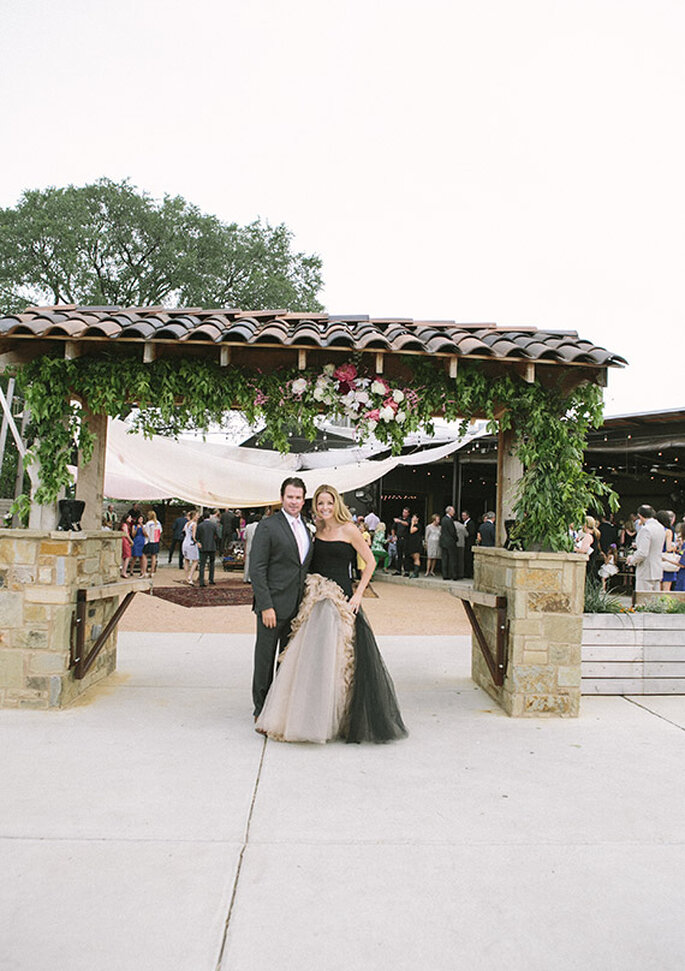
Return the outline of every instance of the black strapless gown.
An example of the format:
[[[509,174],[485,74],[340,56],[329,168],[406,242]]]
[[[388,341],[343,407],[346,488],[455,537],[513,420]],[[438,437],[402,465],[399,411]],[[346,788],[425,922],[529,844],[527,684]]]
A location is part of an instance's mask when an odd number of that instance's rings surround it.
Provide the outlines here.
[[[347,602],[352,594],[352,565],[356,557],[354,547],[345,541],[323,541],[316,537],[310,574],[301,607],[293,624],[291,639],[281,657],[281,663],[257,723],[257,729],[278,740],[324,742],[333,738],[342,738],[348,742],[384,742],[405,737],[407,733],[400,713],[392,680],[385,666],[369,623],[362,610],[355,615]]]

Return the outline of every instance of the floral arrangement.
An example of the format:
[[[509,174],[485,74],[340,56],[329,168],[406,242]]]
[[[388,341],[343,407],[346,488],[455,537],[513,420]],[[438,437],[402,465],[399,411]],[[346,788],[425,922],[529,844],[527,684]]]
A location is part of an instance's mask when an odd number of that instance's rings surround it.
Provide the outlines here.
[[[406,434],[422,425],[430,424],[431,413],[420,407],[420,394],[413,388],[392,385],[379,374],[364,375],[354,363],[345,363],[337,367],[332,363],[324,366],[320,372],[300,375],[279,386],[269,394],[261,380],[255,388],[254,407],[265,416],[269,433],[273,435],[274,417],[271,413],[275,404],[280,413],[295,407],[301,414],[307,411],[324,412],[331,417],[350,419],[359,440],[364,440],[373,434],[380,440],[393,446],[394,451],[398,451]]]

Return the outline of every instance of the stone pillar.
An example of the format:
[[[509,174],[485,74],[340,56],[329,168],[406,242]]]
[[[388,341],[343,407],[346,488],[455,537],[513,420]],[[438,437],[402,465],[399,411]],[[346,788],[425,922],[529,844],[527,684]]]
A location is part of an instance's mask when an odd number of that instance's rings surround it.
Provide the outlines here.
[[[77,589],[116,583],[119,576],[121,549],[121,534],[117,532],[51,532],[16,529],[0,529],[0,708],[60,708],[69,704],[91,685],[112,672],[116,665],[116,630],[110,637],[90,670],[82,680],[76,680],[69,666]],[[88,603],[86,613],[85,646],[92,645],[118,605],[121,588],[116,593],[104,590],[101,598]]]
[[[87,422],[90,431],[95,437],[93,453],[90,461],[86,464],[80,450],[78,457],[78,474],[75,493],[75,498],[85,502],[84,514],[81,520],[81,525],[84,530],[99,530],[102,526],[105,466],[107,435],[107,414],[93,414],[83,405],[83,420]]]
[[[504,686],[495,686],[476,640],[472,637],[472,678],[512,716],[577,716],[579,712],[581,673],[581,651],[586,557],[568,553],[514,552],[500,549],[475,547],[474,552],[474,590],[507,596],[508,644],[508,660]],[[496,640],[496,611],[492,608],[475,605],[474,609],[488,642],[494,647]]]

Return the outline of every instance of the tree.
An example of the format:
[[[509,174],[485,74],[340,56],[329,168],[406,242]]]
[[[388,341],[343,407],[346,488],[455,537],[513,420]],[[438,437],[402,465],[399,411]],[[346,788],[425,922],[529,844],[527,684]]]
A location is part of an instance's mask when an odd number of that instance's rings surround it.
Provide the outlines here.
[[[273,227],[259,219],[245,226],[224,223],[177,196],[157,201],[125,180],[118,184],[104,177],[89,186],[26,190],[15,208],[0,209],[0,301],[5,311],[18,311],[28,304],[65,303],[101,306],[192,306],[252,309],[282,308],[304,311],[321,311],[317,295],[322,285],[320,257],[291,251],[293,233],[283,224]]]

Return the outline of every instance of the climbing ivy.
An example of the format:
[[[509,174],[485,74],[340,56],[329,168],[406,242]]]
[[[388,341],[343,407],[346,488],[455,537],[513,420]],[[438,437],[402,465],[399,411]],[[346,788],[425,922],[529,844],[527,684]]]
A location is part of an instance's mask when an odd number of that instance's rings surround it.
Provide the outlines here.
[[[464,362],[455,380],[428,360],[407,357],[404,362],[411,377],[404,382],[392,384],[380,375],[365,372],[359,356],[341,365],[328,364],[322,371],[287,369],[265,372],[223,367],[203,360],[165,358],[144,365],[138,358],[106,354],[96,358],[40,358],[18,369],[17,377],[31,411],[35,440],[31,456],[40,463],[40,485],[34,497],[38,503],[52,502],[72,482],[67,466],[75,462],[75,447],[81,449],[87,461],[95,444],[80,402],[86,402],[90,411],[116,417],[130,414],[135,429],[143,433],[175,435],[186,429],[207,430],[210,425],[221,424],[230,409],[243,411],[249,423],[265,420],[265,432],[278,449],[286,452],[293,427],[310,440],[316,436],[316,418],[323,412],[332,417],[349,417],[361,440],[373,434],[398,454],[407,433],[424,427],[430,435],[434,415],[450,420],[486,416],[492,430],[514,428],[514,448],[525,468],[515,502],[516,525],[514,535],[523,547],[559,551],[571,549],[568,524],[580,522],[588,509],[601,508],[604,502],[617,509],[617,497],[608,485],[583,469],[583,454],[588,430],[602,422],[602,389],[588,382],[569,392],[524,381],[516,376],[488,377],[477,362]]]

